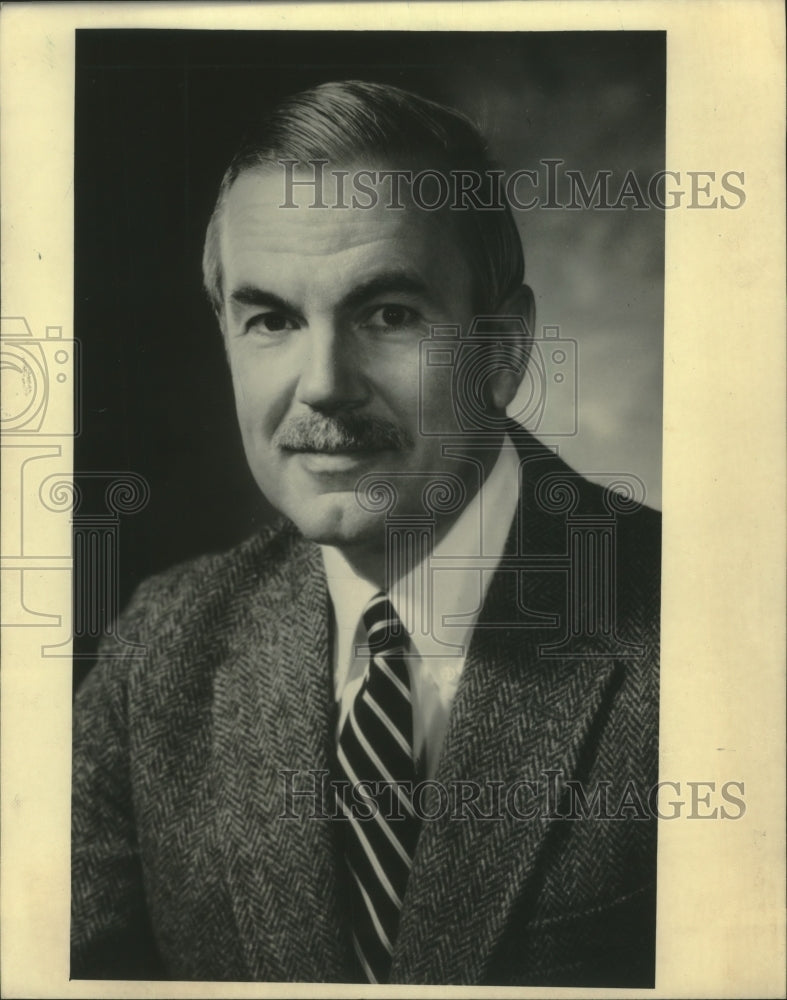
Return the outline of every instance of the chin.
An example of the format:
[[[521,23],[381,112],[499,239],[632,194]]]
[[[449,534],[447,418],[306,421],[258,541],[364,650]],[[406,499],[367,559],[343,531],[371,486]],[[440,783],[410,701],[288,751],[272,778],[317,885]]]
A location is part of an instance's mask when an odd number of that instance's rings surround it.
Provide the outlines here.
[[[385,536],[384,515],[370,513],[361,509],[353,496],[341,501],[334,495],[311,500],[285,513],[306,538],[319,544],[342,548],[382,546]]]

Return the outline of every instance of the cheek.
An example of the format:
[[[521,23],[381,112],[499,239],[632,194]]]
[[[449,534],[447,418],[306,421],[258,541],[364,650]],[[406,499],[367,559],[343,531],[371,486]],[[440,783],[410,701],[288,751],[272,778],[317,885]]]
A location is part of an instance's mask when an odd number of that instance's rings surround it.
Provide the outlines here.
[[[282,379],[278,378],[274,367],[242,357],[231,359],[231,370],[236,409],[241,428],[245,434],[256,434],[261,432],[266,436],[272,434],[289,404],[289,397]]]
[[[454,414],[453,391],[453,371],[450,365],[438,366],[423,365],[415,375],[416,397],[414,408],[420,426],[429,437],[440,432],[446,434],[456,433],[456,423]]]
[[[418,368],[406,366],[383,368],[382,377],[377,377],[376,382],[379,387],[378,394],[384,398],[388,399],[400,417],[410,423],[416,415],[419,395]]]
[[[387,402],[395,411],[399,419],[406,422],[408,426],[417,426],[422,400],[424,405],[430,405],[432,374],[428,369],[422,369],[419,350],[417,348],[381,356],[367,361],[364,369],[371,374],[369,380],[373,384],[376,395]]]

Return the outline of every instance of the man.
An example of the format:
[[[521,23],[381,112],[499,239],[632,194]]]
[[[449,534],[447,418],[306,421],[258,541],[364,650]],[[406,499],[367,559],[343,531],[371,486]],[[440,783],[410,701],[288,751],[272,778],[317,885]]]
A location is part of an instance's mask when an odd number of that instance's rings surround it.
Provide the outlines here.
[[[230,553],[201,559],[144,583],[129,605],[120,632],[146,647],[144,657],[99,662],[79,693],[75,713],[73,812],[72,977],[614,986],[652,986],[655,924],[655,830],[650,792],[656,783],[659,524],[655,513],[584,480],[507,416],[533,350],[533,302],[510,209],[493,209],[495,176],[479,136],[463,116],[393,88],[349,81],[324,85],[285,101],[238,154],[225,175],[205,242],[204,279],[224,340],[246,455],[256,483],[284,517]]]

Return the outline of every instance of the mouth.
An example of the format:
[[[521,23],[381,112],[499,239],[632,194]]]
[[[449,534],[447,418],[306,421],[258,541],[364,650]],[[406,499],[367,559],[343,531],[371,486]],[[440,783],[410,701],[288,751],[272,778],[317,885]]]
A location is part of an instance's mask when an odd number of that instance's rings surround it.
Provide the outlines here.
[[[318,474],[323,473],[339,473],[354,470],[380,457],[384,452],[379,449],[368,449],[350,447],[340,450],[282,449],[285,453],[297,459],[302,466],[309,472]]]

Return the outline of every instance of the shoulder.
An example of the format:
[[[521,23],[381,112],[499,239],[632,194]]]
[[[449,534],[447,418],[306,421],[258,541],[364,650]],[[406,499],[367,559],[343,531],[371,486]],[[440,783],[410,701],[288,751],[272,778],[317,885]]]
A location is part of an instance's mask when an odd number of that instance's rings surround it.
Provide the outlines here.
[[[304,539],[290,522],[282,518],[228,551],[193,558],[146,579],[139,585],[100,648],[98,661],[78,691],[80,703],[95,698],[114,703],[118,712],[125,715],[128,698],[149,688],[167,687],[178,691],[184,696],[202,686],[210,687],[212,673],[247,632],[250,613],[273,622],[294,597],[306,576],[319,568],[319,549]]]
[[[570,467],[554,450],[543,445],[524,430],[511,435],[518,447],[520,459],[519,489],[520,495],[516,540],[509,547],[524,554],[525,562],[531,557],[543,560],[543,593],[558,593],[566,585],[573,604],[583,605],[605,599],[614,610],[621,628],[632,633],[636,642],[646,642],[655,657],[660,613],[661,551],[661,513],[646,505],[646,488],[637,477],[626,473],[602,474],[591,479]]]
[[[658,542],[661,530],[661,513],[647,505],[646,485],[636,476],[625,472],[602,472],[591,478],[576,471],[559,454],[557,450],[546,446],[523,428],[513,424],[507,432],[518,449],[520,465],[520,488],[522,515],[541,528],[547,522],[560,525],[592,517],[611,522],[623,533]]]
[[[242,602],[245,595],[265,589],[272,603],[278,599],[287,600],[291,589],[305,565],[314,562],[313,547],[301,537],[291,523],[280,518],[232,549],[191,559],[148,578],[139,585],[119,621],[119,633],[125,638],[160,642],[170,633],[179,631],[230,601]],[[214,619],[213,625],[222,624]]]

